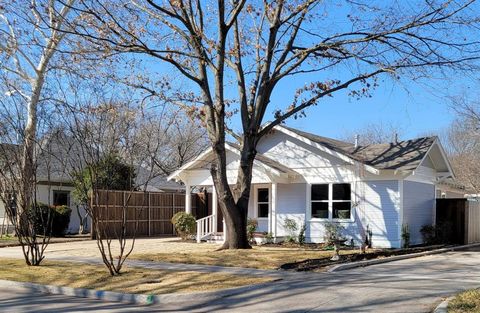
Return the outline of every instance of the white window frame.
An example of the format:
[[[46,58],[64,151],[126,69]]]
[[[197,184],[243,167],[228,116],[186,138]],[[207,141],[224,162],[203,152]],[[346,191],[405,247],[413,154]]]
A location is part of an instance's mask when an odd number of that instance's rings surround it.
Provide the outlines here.
[[[353,200],[354,193],[352,183],[346,182],[335,182],[333,183],[313,183],[309,184],[309,201],[310,213],[309,211],[311,221],[324,221],[345,222],[354,222],[354,215]],[[333,184],[350,184],[350,200],[333,200]],[[333,218],[333,203],[340,203],[343,202],[350,202],[350,218],[346,219],[337,218]],[[312,216],[312,202],[324,202],[322,203],[328,202],[328,218],[318,218]],[[312,200],[311,190],[314,185],[328,185],[328,200]]]
[[[271,190],[270,185],[266,184],[257,184],[259,185],[254,185],[254,218],[258,219],[259,220],[267,220],[270,218],[271,212],[271,207],[272,203],[271,198]],[[268,191],[268,213],[267,217],[259,217],[258,204],[260,204],[258,201],[258,189],[267,189]],[[260,202],[263,203],[265,202]]]
[[[310,204],[310,215],[312,220],[325,221],[331,220],[331,212],[332,214],[331,207],[331,197],[332,199],[331,189],[332,189],[329,183],[319,183],[317,184],[311,184],[309,188],[310,188],[310,200],[309,198]],[[328,185],[328,199],[326,200],[312,200],[312,193],[311,191],[314,185]],[[328,217],[326,218],[313,217],[312,206],[313,201],[314,202],[321,203],[326,203],[328,204],[327,208],[328,212]]]

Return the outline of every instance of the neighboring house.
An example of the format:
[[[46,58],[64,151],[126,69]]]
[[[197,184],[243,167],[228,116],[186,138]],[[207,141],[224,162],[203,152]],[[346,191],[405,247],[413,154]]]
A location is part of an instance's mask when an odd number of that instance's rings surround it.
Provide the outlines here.
[[[36,198],[38,202],[56,206],[63,205],[70,207],[72,211],[67,233],[77,234],[80,226],[80,216],[85,217],[85,208],[77,203],[73,200],[72,192],[74,189],[70,173],[83,167],[78,163],[82,159],[79,149],[76,149],[72,140],[60,133],[53,133],[44,138],[40,144],[40,152],[37,159],[37,183]],[[147,185],[147,191],[176,192],[180,190],[185,190],[183,185],[173,182],[167,181],[165,177],[155,176],[151,179],[151,173],[142,167],[136,168],[137,174],[136,184],[142,189],[142,186]],[[0,228],[3,220],[4,213],[4,204],[0,200]],[[84,225],[86,231],[90,230],[90,219],[87,219],[87,225]]]
[[[432,225],[435,221],[435,206],[436,184],[438,180],[454,176],[450,164],[437,137],[428,137],[390,143],[361,146],[319,136],[284,126],[276,126],[272,132],[260,140],[257,147],[258,152],[254,165],[248,216],[258,220],[258,231],[271,233],[278,241],[287,235],[284,225],[285,218],[295,219],[299,225],[306,223],[306,242],[322,242],[324,235],[324,223],[330,221],[342,224],[346,229],[346,236],[358,245],[362,242],[366,228],[372,230],[374,247],[397,248],[402,246],[401,232],[402,224],[409,224],[412,245],[422,243],[420,228],[424,225]],[[190,191],[193,186],[206,188],[214,192],[212,180],[209,170],[213,154],[209,148],[196,159],[181,168],[168,178],[183,182],[187,186],[186,210],[191,211]],[[239,162],[239,147],[234,144],[226,144],[227,154],[227,174],[229,182],[235,183]],[[204,240],[217,230],[215,225],[205,233]],[[218,209],[214,200],[212,219],[216,218]]]

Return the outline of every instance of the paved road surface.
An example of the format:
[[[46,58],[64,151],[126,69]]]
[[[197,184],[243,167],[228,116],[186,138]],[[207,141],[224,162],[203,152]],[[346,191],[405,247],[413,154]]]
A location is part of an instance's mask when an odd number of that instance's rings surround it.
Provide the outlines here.
[[[58,296],[35,295],[15,292],[8,290],[0,290],[0,312],[126,312],[197,311],[262,312],[430,312],[442,297],[470,288],[480,287],[480,248],[394,262],[341,272],[336,274],[320,274],[302,275],[296,278],[292,277],[259,290],[252,291],[207,303],[184,303],[176,305],[157,305],[149,307],[138,307],[122,304],[113,304],[92,300]]]

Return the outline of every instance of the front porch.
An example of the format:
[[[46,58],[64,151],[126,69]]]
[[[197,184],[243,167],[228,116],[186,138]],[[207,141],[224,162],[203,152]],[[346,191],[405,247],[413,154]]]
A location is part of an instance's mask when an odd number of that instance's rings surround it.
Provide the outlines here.
[[[252,185],[248,210],[248,217],[257,219],[259,224],[258,231],[269,233],[275,238],[278,232],[278,228],[277,214],[278,184],[286,184],[296,180],[298,177],[298,173],[283,165],[263,155],[258,155],[254,162],[252,174]],[[222,235],[222,240],[225,240],[224,236],[225,224],[222,220],[221,212],[219,212],[217,196],[210,172],[210,166],[214,157],[211,148],[207,150],[196,159],[185,165],[167,178],[184,182],[186,193],[185,209],[188,214],[192,212],[191,194],[193,188],[198,189],[203,188],[212,194],[212,205],[211,214],[200,218],[197,222],[197,242],[205,241],[214,236],[218,237]],[[234,144],[227,143],[225,147],[227,151],[227,177],[229,184],[234,185],[236,182],[240,156],[239,147]]]
[[[207,207],[209,207],[207,216],[197,219],[196,241],[199,243],[203,241],[220,243],[225,241],[226,227],[222,212],[219,210],[217,194],[214,185],[209,185],[193,186],[187,185],[185,196],[185,212],[192,214],[192,189],[205,189],[207,194]],[[248,217],[256,219],[258,223],[257,231],[271,234],[273,238],[277,238],[277,216],[276,212],[277,204],[277,183],[260,183],[256,184],[252,184],[248,212]]]

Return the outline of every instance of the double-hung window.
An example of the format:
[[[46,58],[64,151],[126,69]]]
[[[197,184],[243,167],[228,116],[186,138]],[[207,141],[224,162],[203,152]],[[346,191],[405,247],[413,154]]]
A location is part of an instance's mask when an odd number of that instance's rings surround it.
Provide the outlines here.
[[[340,184],[315,184],[311,186],[311,218],[332,219],[351,219],[351,186],[347,183],[342,183]]]
[[[260,218],[266,218],[268,217],[269,209],[269,189],[267,188],[258,188],[257,191],[257,217]]]
[[[329,184],[318,184],[316,185],[312,185],[311,194],[311,214],[312,218],[323,218],[325,219],[329,218]]]

